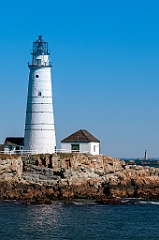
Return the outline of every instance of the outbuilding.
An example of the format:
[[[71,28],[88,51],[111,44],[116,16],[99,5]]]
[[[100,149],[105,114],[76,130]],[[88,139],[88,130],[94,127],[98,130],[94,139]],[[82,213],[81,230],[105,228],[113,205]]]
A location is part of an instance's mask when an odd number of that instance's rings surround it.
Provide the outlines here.
[[[7,153],[19,153],[23,152],[24,144],[24,138],[22,137],[8,137],[5,139],[4,146],[4,152]]]
[[[63,152],[77,152],[93,154],[94,155],[98,155],[100,152],[100,141],[96,138],[90,133],[86,130],[81,129],[77,131],[69,136],[65,138],[61,141],[61,148]]]

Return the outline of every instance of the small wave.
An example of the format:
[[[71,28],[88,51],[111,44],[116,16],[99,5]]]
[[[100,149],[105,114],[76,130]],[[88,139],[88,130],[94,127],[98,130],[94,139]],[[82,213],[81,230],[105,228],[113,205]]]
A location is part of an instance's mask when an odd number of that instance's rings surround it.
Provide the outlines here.
[[[73,202],[74,205],[84,205],[84,203],[80,202]]]
[[[139,201],[139,204],[146,204],[159,205],[159,201]]]
[[[152,201],[152,202],[149,203],[156,205],[159,205],[159,202]]]
[[[74,205],[80,205],[78,206],[83,205],[96,205],[96,202],[93,200],[82,200],[82,199],[78,201],[76,200],[72,202]]]

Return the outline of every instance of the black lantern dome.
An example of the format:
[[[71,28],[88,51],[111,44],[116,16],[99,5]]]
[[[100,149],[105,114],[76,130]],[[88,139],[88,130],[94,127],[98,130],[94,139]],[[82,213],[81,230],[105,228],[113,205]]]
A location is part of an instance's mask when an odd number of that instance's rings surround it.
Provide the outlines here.
[[[49,54],[48,49],[48,42],[45,42],[42,38],[42,36],[39,36],[39,39],[37,41],[33,42],[33,50],[32,54],[36,54],[34,55],[41,54],[39,55],[43,54],[47,54],[48,55]]]

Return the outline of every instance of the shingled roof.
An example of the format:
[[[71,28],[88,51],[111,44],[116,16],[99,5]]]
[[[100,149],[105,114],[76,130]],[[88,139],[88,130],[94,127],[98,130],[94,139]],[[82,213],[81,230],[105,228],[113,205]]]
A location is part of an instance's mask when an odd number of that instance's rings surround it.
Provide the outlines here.
[[[24,138],[22,137],[7,137],[5,140],[4,145],[10,145],[19,146],[23,146],[24,144]]]
[[[101,142],[86,130],[81,129],[79,130],[67,137],[60,142]]]

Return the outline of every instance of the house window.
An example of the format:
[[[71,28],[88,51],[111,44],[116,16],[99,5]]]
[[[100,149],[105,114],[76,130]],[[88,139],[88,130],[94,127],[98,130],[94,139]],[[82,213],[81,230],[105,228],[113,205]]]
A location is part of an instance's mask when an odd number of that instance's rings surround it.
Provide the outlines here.
[[[71,144],[71,148],[72,152],[79,152],[80,148],[79,144]]]
[[[15,149],[15,147],[13,146],[9,146],[9,150],[11,150],[11,151]]]
[[[36,78],[39,78],[39,75],[36,75]]]
[[[40,92],[38,92],[38,96],[42,96],[42,93]]]
[[[96,145],[93,146],[93,151],[96,152]]]

